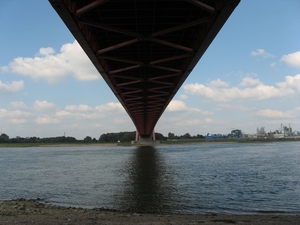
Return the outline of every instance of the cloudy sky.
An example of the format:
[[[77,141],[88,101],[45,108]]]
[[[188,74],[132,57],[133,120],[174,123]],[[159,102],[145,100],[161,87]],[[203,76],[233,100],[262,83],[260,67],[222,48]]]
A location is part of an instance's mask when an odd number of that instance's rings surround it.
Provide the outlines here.
[[[266,131],[279,129],[281,124],[288,126],[290,124],[293,130],[300,130],[300,0],[283,1],[275,0],[242,0],[170,104],[159,121],[155,130],[165,135],[171,132],[180,135],[188,132],[193,135],[211,133],[229,134],[232,128],[240,129],[246,133],[255,133],[257,127],[265,127]],[[107,85],[95,69],[59,17],[46,0],[39,1],[35,0],[12,0],[0,2],[0,25],[1,29],[0,42],[0,131],[12,137],[20,136],[25,137],[47,137],[67,135],[81,139],[88,136],[98,139],[102,133],[136,130],[133,123]]]

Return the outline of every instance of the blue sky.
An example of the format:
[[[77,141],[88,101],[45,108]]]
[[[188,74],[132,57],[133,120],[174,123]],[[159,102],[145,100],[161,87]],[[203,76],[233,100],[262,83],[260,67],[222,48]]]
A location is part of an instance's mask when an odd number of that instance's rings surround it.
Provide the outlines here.
[[[300,130],[300,2],[296,0],[283,1],[275,0],[242,0],[170,104],[156,126],[155,131],[167,135],[169,131],[181,136],[188,132],[193,135],[199,134],[216,133],[229,134],[232,128],[240,129],[246,133],[256,133],[256,127],[265,127],[266,131],[279,129],[281,125],[290,126],[295,130]],[[1,29],[0,42],[0,131],[12,137],[20,136],[25,137],[37,136],[45,137],[66,135],[82,139],[87,136],[98,138],[103,133],[135,130],[133,123],[109,88],[90,62],[62,21],[47,1],[25,0],[0,1],[0,25]]]

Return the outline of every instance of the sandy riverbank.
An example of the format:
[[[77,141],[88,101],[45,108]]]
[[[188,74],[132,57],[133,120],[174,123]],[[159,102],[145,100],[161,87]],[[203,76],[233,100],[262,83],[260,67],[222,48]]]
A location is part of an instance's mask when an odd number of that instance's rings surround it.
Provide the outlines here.
[[[68,225],[91,224],[101,224],[114,225],[121,224],[160,225],[199,224],[212,225],[225,224],[273,224],[300,224],[300,215],[295,216],[281,215],[170,215],[148,214],[130,213],[109,211],[102,209],[88,209],[64,207],[60,207],[42,204],[32,200],[16,200],[12,201],[0,201],[0,224],[55,224]]]

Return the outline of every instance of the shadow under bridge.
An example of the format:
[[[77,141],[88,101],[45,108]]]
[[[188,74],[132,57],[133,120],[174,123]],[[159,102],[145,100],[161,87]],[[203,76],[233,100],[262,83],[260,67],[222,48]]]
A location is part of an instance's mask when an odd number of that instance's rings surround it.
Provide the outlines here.
[[[106,0],[48,0],[71,32],[125,109],[131,118],[140,136],[145,138],[150,137],[154,131],[154,127],[167,106],[206,50],[237,5],[241,0]]]

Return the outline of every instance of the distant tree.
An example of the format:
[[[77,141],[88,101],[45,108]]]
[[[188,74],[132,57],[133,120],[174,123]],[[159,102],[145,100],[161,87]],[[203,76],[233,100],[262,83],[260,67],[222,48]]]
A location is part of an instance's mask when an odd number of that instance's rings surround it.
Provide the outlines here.
[[[39,142],[39,138],[38,138],[34,136],[35,137],[30,137],[28,141],[31,141],[29,142],[34,143]]]
[[[54,137],[38,138],[36,137],[26,138],[27,142],[32,143],[66,143],[64,142],[70,143],[77,142],[77,139],[73,137],[57,136],[59,137]]]
[[[170,139],[174,139],[175,137],[174,133],[169,132],[168,135],[169,140]]]
[[[84,138],[84,142],[91,142],[92,140],[93,139],[89,136],[87,136]]]
[[[9,136],[7,134],[3,133],[0,135],[0,139],[1,138],[5,140],[9,140]]]
[[[9,136],[7,134],[3,133],[0,135],[0,142],[3,142],[1,143],[5,142],[9,142]]]
[[[131,141],[135,139],[135,131],[131,131],[133,132],[128,132],[110,133],[102,134],[99,138],[99,142],[103,143],[108,142],[119,142],[117,141],[126,142]]]
[[[196,138],[199,139],[204,139],[204,136],[202,135],[197,134]]]
[[[74,137],[66,137],[65,140],[65,142],[74,143],[72,142],[77,142],[77,139]]]
[[[64,136],[58,136],[60,137],[55,137],[53,138],[53,142],[58,143],[62,143],[66,141],[66,137]]]
[[[185,134],[181,137],[184,139],[190,139],[191,137],[192,136],[188,133]]]
[[[107,142],[106,138],[106,134],[102,134],[99,138],[99,142],[103,143]]]
[[[121,135],[119,140],[122,142],[127,142],[131,141],[135,139],[135,132],[121,132]]]
[[[165,140],[167,139],[163,134],[159,133],[155,133],[156,140],[162,140],[160,141]]]

